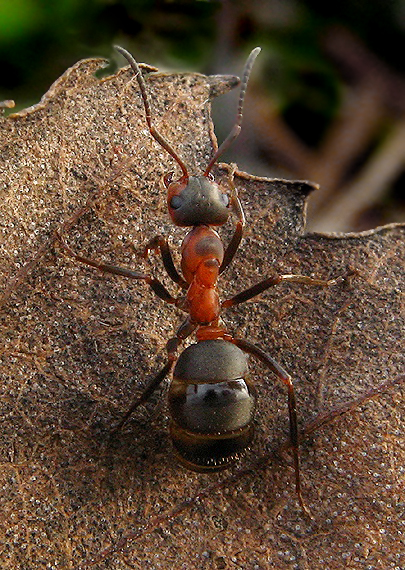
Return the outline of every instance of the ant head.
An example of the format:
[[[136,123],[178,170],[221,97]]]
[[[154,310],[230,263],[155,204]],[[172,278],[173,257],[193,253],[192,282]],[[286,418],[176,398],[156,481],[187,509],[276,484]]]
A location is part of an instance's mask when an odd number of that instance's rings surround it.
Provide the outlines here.
[[[232,210],[230,197],[221,190],[220,186],[215,181],[211,174],[200,176],[182,176],[178,181],[172,181],[173,176],[173,172],[164,176],[164,183],[168,191],[167,201],[168,205],[169,213],[174,223],[178,226],[193,226],[202,224],[209,225],[222,225],[226,222],[230,215]]]
[[[214,182],[211,172],[212,168],[219,158],[240,133],[243,114],[243,105],[250,73],[254,62],[261,49],[256,47],[251,53],[245,65],[241,86],[236,121],[231,131],[215,153],[202,176],[189,176],[187,168],[184,163],[171,146],[152,124],[151,108],[144,78],[137,63],[130,53],[120,47],[116,46],[117,50],[126,58],[133,70],[139,85],[145,110],[145,116],[151,136],[175,159],[182,171],[182,177],[176,181],[172,181],[173,173],[167,174],[163,179],[168,192],[168,204],[169,212],[174,223],[179,226],[193,226],[202,224],[211,225],[221,225],[226,222],[232,212],[232,201],[227,194],[223,193],[218,185]]]

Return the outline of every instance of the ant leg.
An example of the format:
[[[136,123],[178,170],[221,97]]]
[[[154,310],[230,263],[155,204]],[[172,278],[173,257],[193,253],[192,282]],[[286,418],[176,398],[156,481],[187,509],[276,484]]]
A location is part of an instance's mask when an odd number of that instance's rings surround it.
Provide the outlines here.
[[[230,341],[242,350],[256,357],[262,362],[287,386],[288,392],[288,403],[290,427],[290,438],[293,454],[295,474],[295,485],[299,503],[305,514],[311,516],[307,508],[304,503],[301,490],[300,467],[299,442],[295,392],[293,384],[290,376],[283,367],[278,364],[275,360],[258,347],[243,339],[234,338]]]
[[[151,395],[158,387],[165,378],[170,372],[177,358],[176,355],[178,347],[182,341],[186,339],[196,328],[198,326],[187,318],[180,326],[177,331],[176,336],[170,339],[169,340],[166,345],[167,357],[167,361],[163,368],[153,377],[149,380],[140,396],[136,397],[132,404],[119,423],[113,428],[113,433],[121,429],[133,413],[139,406],[147,401]]]
[[[391,380],[391,379],[376,387],[377,388],[372,388],[360,396],[335,408],[319,413],[315,418],[304,425],[301,434],[305,438],[320,428],[349,412],[351,412],[368,401],[377,396],[389,391],[405,382],[405,374]]]
[[[148,381],[141,395],[135,399],[128,410],[118,424],[113,428],[112,433],[119,431],[128,420],[134,411],[142,404],[148,400],[151,395],[158,387],[165,378],[170,372],[173,365],[173,361],[169,360],[161,370],[153,377]]]
[[[219,274],[221,274],[231,263],[237,251],[241,241],[245,224],[245,218],[242,206],[238,196],[236,188],[233,182],[234,171],[233,170],[230,184],[232,191],[231,201],[232,203],[232,209],[238,219],[234,233],[224,253],[224,257],[221,265],[219,269]]]
[[[157,279],[146,274],[135,271],[125,268],[121,268],[113,265],[105,264],[77,254],[65,243],[58,233],[57,237],[61,246],[69,256],[81,263],[88,265],[100,270],[102,272],[109,273],[126,277],[145,281],[151,288],[157,296],[167,303],[177,305],[179,301],[171,295],[164,285]]]
[[[345,280],[347,278],[341,276],[337,278],[328,280],[324,280],[301,275],[292,275],[288,274],[286,275],[277,275],[266,279],[245,290],[231,298],[222,302],[221,307],[226,308],[242,303],[254,297],[263,292],[272,286],[277,285],[282,282],[297,283],[303,284],[311,286],[328,287],[336,284]]]
[[[188,289],[189,285],[185,279],[179,274],[174,264],[169,245],[165,237],[161,235],[158,235],[153,238],[147,243],[141,256],[142,258],[147,259],[150,251],[154,249],[155,253],[160,252],[163,264],[169,277],[183,289]]]

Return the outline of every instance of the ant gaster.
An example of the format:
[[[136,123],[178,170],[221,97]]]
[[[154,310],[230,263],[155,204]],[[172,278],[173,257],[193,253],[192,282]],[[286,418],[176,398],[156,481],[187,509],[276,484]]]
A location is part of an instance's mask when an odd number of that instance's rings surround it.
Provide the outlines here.
[[[176,299],[159,280],[147,274],[102,263],[76,254],[61,240],[62,246],[69,255],[78,261],[108,273],[145,281],[158,297],[184,311],[188,315],[173,337],[166,344],[167,362],[159,372],[149,380],[141,395],[137,397],[117,427],[121,427],[139,405],[144,403],[174,368],[168,395],[168,400],[171,419],[170,432],[175,452],[182,464],[193,471],[212,472],[226,468],[236,461],[252,442],[256,391],[248,376],[248,354],[257,358],[287,387],[291,445],[294,461],[296,490],[300,506],[307,512],[301,492],[297,419],[295,392],[290,375],[272,357],[249,341],[231,336],[220,322],[220,310],[245,302],[273,286],[285,282],[325,287],[335,284],[343,279],[320,280],[301,275],[275,275],[224,301],[220,301],[217,286],[217,278],[231,263],[241,241],[245,222],[244,214],[232,178],[230,182],[230,194],[215,182],[211,170],[218,159],[240,133],[243,113],[243,107],[249,75],[260,48],[254,49],[248,57],[242,78],[236,122],[230,133],[212,157],[203,175],[191,176],[185,164],[170,145],[153,125],[150,102],[145,81],[138,65],[130,53],[120,47],[115,47],[127,60],[134,72],[141,92],[147,124],[151,135],[176,161],[182,172],[181,177],[175,180],[173,171],[164,176],[169,214],[175,225],[192,228],[183,241],[181,249],[181,276],[175,267],[167,240],[161,235],[157,236],[146,245],[144,252],[145,259],[151,250],[159,251],[167,274],[186,294]],[[232,214],[237,218],[234,233],[226,249],[214,227],[224,225]],[[182,342],[195,331],[197,343],[189,345],[177,358],[177,351]]]

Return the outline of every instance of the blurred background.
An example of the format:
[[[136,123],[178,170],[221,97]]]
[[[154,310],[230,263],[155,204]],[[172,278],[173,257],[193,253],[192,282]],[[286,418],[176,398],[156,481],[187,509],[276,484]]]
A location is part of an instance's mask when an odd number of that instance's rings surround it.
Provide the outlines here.
[[[358,231],[405,219],[405,60],[404,56],[405,0],[346,0],[326,2],[287,0],[212,1],[206,0],[170,1],[128,0],[0,0],[0,100],[13,99],[18,109],[37,103],[53,82],[70,66],[84,58],[101,56],[112,60],[105,73],[111,73],[125,62],[111,49],[113,44],[124,45],[140,61],[156,65],[161,70],[183,70],[240,75],[247,55],[257,45],[262,47],[248,90],[242,135],[222,160],[236,162],[242,170],[264,176],[311,180],[321,185],[321,190],[312,194],[308,215],[308,229],[319,231]],[[219,140],[223,139],[232,126],[236,107],[235,93],[221,97],[214,104],[214,119]]]

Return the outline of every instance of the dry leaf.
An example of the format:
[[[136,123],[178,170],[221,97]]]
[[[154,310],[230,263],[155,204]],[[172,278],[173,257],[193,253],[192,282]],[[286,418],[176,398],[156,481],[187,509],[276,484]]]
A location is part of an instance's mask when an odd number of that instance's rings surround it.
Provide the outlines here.
[[[223,276],[220,289],[224,298],[275,272],[298,273],[328,278],[355,272],[351,279],[326,290],[282,285],[223,315],[230,332],[263,346],[291,372],[296,386],[301,428],[326,411],[340,407],[385,383],[386,392],[307,436],[302,446],[303,493],[314,520],[304,517],[297,503],[290,458],[275,454],[289,434],[285,389],[260,364],[251,359],[251,373],[258,387],[257,435],[251,452],[231,471],[209,476],[187,472],[173,462],[168,435],[164,390],[158,391],[117,436],[109,432],[147,378],[163,364],[165,343],[181,320],[178,312],[155,297],[145,284],[101,274],[66,257],[53,236],[57,229],[78,253],[108,262],[150,271],[167,281],[158,258],[144,264],[134,252],[158,232],[170,236],[175,253],[186,231],[172,227],[166,213],[165,194],[158,184],[162,174],[175,168],[172,161],[147,133],[136,82],[127,68],[100,82],[93,74],[103,62],[89,59],[68,70],[36,107],[2,120],[1,307],[2,354],[1,516],[1,568],[183,568],[274,568],[281,569],[400,568],[405,566],[404,524],[403,349],[404,319],[401,292],[404,270],[404,226],[392,226],[361,234],[330,236],[304,233],[304,207],[310,184],[257,178],[238,172],[236,182],[247,216],[246,237],[234,263]],[[210,98],[237,84],[233,77],[206,77],[196,74],[152,74],[148,79],[158,126],[193,171],[202,172],[215,146],[208,108]],[[215,172],[227,184],[229,169],[224,165]],[[232,228],[230,223],[221,233],[228,241]]]

